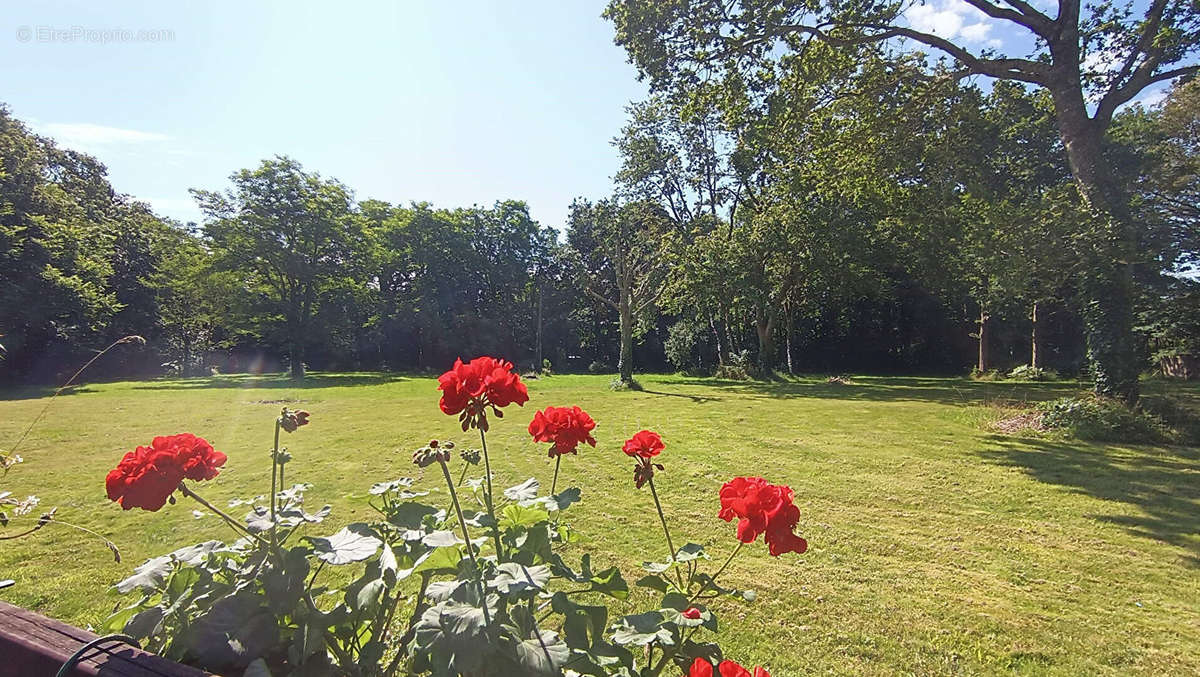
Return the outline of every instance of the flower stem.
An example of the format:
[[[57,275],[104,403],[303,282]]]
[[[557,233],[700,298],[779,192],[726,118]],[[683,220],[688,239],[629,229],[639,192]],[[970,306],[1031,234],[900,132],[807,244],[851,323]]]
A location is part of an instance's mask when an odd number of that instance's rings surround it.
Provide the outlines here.
[[[259,536],[249,530],[226,513],[213,505],[202,497],[197,494],[185,484],[181,481],[178,487],[181,493],[185,496],[193,499],[223,519],[230,525],[237,530],[265,545],[267,542]]]
[[[653,476],[649,477],[648,482],[657,511],[661,521],[666,539],[670,552],[670,557],[672,564],[676,564],[676,553],[661,504],[657,494],[653,480]],[[682,574],[677,567],[674,567],[679,586],[680,592],[686,592],[683,582]]]
[[[485,497],[486,508],[491,519],[493,536],[496,550],[497,562],[504,562],[504,556],[493,503],[491,474],[489,457],[486,442],[486,436],[484,431],[481,427],[479,430],[481,439],[482,453],[484,459],[485,467],[486,490]]]
[[[550,494],[551,496],[555,495],[556,486],[558,477],[562,454],[557,454],[556,459],[554,473]]]
[[[485,624],[490,625],[490,620],[487,605],[486,591],[483,586],[482,577],[482,571],[479,567],[475,556],[466,522],[460,504],[454,484],[447,465],[444,460],[439,459],[439,464],[443,471],[451,496],[452,502],[465,542],[468,555],[476,572],[480,596],[480,601],[485,620]]]
[[[276,544],[276,516],[277,472],[281,421],[277,418],[275,423],[274,438],[274,444],[271,456],[272,464],[271,473],[270,515],[271,523],[270,541],[273,549]]]
[[[709,585],[715,585],[717,579],[727,568],[745,544],[739,540],[737,547],[731,553],[723,564],[714,575],[709,578],[709,581],[698,590],[689,601],[689,604],[696,601],[702,593],[706,590]]]

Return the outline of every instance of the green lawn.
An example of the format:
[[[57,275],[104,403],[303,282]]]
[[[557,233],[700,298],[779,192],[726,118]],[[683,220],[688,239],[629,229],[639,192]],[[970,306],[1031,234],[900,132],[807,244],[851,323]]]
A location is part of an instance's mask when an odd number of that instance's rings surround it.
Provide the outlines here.
[[[578,403],[597,419],[598,447],[564,459],[562,485],[582,486],[584,501],[572,509],[572,522],[599,559],[620,564],[630,582],[640,576],[640,562],[666,555],[649,493],[633,490],[631,463],[620,451],[621,441],[644,426],[663,433],[665,473],[655,479],[678,541],[698,541],[719,559],[734,545],[733,526],[716,518],[720,483],[738,475],[759,474],[794,488],[809,553],[770,558],[762,544],[747,548],[726,574],[728,581],[760,592],[754,605],[723,604],[721,642],[732,659],[767,666],[775,677],[813,673],[870,674],[1200,674],[1200,456],[1196,449],[1102,445],[994,436],[984,428],[996,399],[1037,400],[1073,392],[1079,384],[982,384],[956,379],[862,377],[843,387],[815,379],[775,384],[747,384],[664,376],[642,376],[646,392],[609,392],[607,376],[557,376],[529,383],[531,402],[495,422],[489,442],[500,487],[537,475],[548,485],[553,465],[524,430],[536,407]],[[25,540],[0,543],[0,577],[18,580],[1,598],[80,625],[97,624],[118,601],[105,589],[146,558],[191,542],[226,535],[216,519],[193,519],[191,505],[167,506],[161,513],[125,512],[105,499],[102,479],[123,453],[159,434],[189,431],[205,437],[231,457],[226,470],[203,490],[215,502],[262,493],[274,418],[282,403],[311,410],[314,423],[286,440],[294,455],[289,480],[311,482],[310,503],[331,502],[336,512],[320,532],[370,515],[367,490],[373,481],[413,475],[427,488],[437,487],[441,474],[419,472],[409,463],[410,450],[432,437],[475,442],[439,411],[433,379],[364,374],[316,375],[303,388],[274,377],[233,377],[92,385],[59,397],[19,452],[27,460],[2,480],[4,489],[58,506],[58,517],[104,533],[120,545],[126,562],[116,565],[100,543],[52,526]],[[44,390],[0,394],[0,443],[9,445],[46,402]]]

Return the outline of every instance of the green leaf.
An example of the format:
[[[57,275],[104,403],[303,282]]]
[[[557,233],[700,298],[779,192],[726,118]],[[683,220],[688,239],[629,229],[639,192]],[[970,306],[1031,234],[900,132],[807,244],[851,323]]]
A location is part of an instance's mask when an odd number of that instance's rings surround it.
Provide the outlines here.
[[[456,536],[454,532],[447,530],[440,530],[427,534],[422,538],[422,542],[426,547],[437,548],[454,546],[462,543],[462,540]]]
[[[561,511],[566,509],[571,505],[581,500],[581,489],[577,487],[572,487],[550,497],[555,505],[556,509]]]
[[[464,558],[459,548],[438,548],[427,554],[414,568],[414,572],[419,573],[425,572],[436,573],[452,573],[457,570],[459,562]]]
[[[300,600],[304,592],[309,571],[308,547],[296,547],[288,550],[282,559],[273,557],[269,568],[260,577],[268,605],[274,613],[281,614],[290,612]]]
[[[372,614],[378,607],[382,601],[387,590],[387,583],[380,577],[366,582],[357,592],[354,596],[352,607],[356,610],[366,614]]]
[[[518,502],[527,501],[536,498],[541,483],[535,478],[530,478],[523,483],[505,489],[503,493],[507,499]]]
[[[676,561],[682,563],[702,558],[705,559],[711,559],[705,552],[703,546],[693,543],[688,543],[679,549],[676,555]]]
[[[551,577],[550,567],[543,565],[529,567],[513,562],[506,562],[497,566],[494,576],[487,583],[488,587],[496,590],[503,595],[519,594],[528,591],[535,591],[543,589]]]
[[[392,491],[404,489],[412,486],[413,482],[412,478],[400,478],[392,481],[376,483],[369,490],[370,495],[380,495]]]
[[[569,647],[576,649],[586,649],[594,646],[602,641],[607,625],[608,609],[604,606],[580,605],[570,600],[561,590],[553,595],[551,601],[552,609],[564,617],[563,629],[565,641]]]
[[[547,630],[532,638],[522,640],[516,644],[515,649],[517,662],[523,669],[521,675],[559,675],[561,666],[565,665],[570,655],[570,649],[567,645],[555,632]]]
[[[669,589],[671,584],[665,579],[657,574],[649,574],[636,581],[635,585],[643,587],[647,587],[655,590],[659,592],[665,592]]]
[[[458,674],[471,672],[481,667],[490,651],[484,616],[481,608],[447,600],[426,610],[414,627],[416,645],[429,654],[431,664],[444,668],[450,674]]]
[[[419,530],[423,529],[425,520],[428,516],[437,516],[437,521],[441,521],[444,515],[444,511],[433,506],[415,502],[405,502],[394,506],[387,511],[387,521],[397,527],[406,529]]]
[[[223,542],[213,540],[182,548],[166,555],[153,558],[134,569],[134,574],[113,586],[119,593],[126,594],[136,588],[149,591],[158,590],[173,567],[174,561],[186,565],[197,564],[205,559],[209,553],[225,547]]]
[[[331,536],[325,538],[313,537],[307,538],[312,544],[314,553],[317,558],[331,565],[342,565],[371,558],[378,550],[383,541],[373,535],[365,524],[357,523],[348,526]]]
[[[629,590],[628,586],[621,573],[617,567],[611,567],[595,574],[590,580],[592,591],[602,593],[618,599],[627,599]]]
[[[384,542],[378,562],[383,578],[389,587],[395,585],[398,579],[399,564],[391,546]]]
[[[139,612],[131,617],[123,628],[125,633],[135,638],[140,639],[151,637],[157,633],[161,626],[165,613],[163,608],[156,606]]]
[[[660,604],[663,609],[668,609],[676,611],[683,611],[689,607],[688,598],[677,592],[670,592],[665,595]]]
[[[279,642],[275,617],[265,605],[261,597],[247,589],[217,601],[207,612],[192,623],[188,638],[189,649],[202,664],[218,666],[245,666],[266,653]]]
[[[621,622],[614,628],[613,641],[620,645],[628,645],[643,646],[655,641],[665,645],[674,645],[673,633],[667,628],[663,627],[664,619],[662,613],[657,611],[650,611],[644,613],[632,615],[622,617]]]
[[[499,522],[499,526],[504,529],[519,527],[527,528],[548,519],[549,513],[545,510],[540,508],[525,506],[518,503],[512,503],[503,508]]]

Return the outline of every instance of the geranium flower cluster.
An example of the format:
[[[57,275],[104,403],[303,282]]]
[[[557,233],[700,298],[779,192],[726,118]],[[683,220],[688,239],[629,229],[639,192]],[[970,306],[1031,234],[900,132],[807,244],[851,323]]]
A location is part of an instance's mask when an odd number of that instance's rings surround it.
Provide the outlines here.
[[[637,460],[634,470],[635,487],[639,489],[644,485],[652,480],[656,470],[665,470],[662,464],[653,462],[653,458],[661,453],[665,447],[660,434],[647,430],[641,430],[625,442],[622,449],[625,454]]]
[[[724,660],[719,663],[715,672],[712,664],[704,658],[698,656],[692,664],[686,677],[770,677],[769,673],[762,667],[755,667],[753,672],[732,661]]]
[[[459,415],[463,431],[475,426],[485,431],[489,428],[485,412],[489,406],[498,418],[503,416],[500,409],[514,403],[522,406],[529,399],[526,386],[514,371],[512,362],[485,356],[476,358],[467,363],[458,358],[451,369],[440,376],[438,389],[442,391],[440,409],[448,415]]]
[[[548,455],[552,458],[569,453],[577,453],[577,445],[585,442],[591,446],[596,447],[596,441],[590,432],[597,426],[589,414],[578,406],[568,407],[555,407],[551,406],[535,413],[533,420],[529,423],[528,432],[536,442],[552,442]]]
[[[106,478],[106,487],[108,498],[119,503],[126,511],[135,507],[151,511],[161,509],[183,479],[198,481],[214,479],[219,473],[219,468],[227,462],[227,456],[213,448],[206,440],[188,432],[174,435],[155,437],[149,446],[140,446],[125,455],[116,468],[109,472]]]
[[[737,536],[742,543],[752,543],[762,534],[772,556],[777,556],[787,552],[804,553],[807,548],[807,541],[793,533],[799,519],[799,510],[793,503],[793,492],[790,487],[771,484],[761,477],[738,477],[724,484],[720,491],[721,509],[718,516],[728,522],[738,517]]]

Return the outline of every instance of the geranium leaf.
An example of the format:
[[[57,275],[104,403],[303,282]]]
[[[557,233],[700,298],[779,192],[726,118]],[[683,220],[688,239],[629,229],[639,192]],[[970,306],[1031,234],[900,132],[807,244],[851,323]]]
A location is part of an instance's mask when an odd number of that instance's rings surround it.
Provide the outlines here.
[[[693,543],[688,543],[679,549],[676,555],[676,562],[686,562],[702,558],[705,559],[710,559],[704,550],[703,546]]]
[[[621,645],[628,645],[643,646],[655,641],[668,645],[674,644],[674,637],[669,629],[663,627],[663,615],[656,610],[639,614],[624,616],[619,624],[614,628],[613,641]]]
[[[413,502],[406,502],[395,506],[387,512],[388,522],[400,528],[413,529],[421,529],[427,516],[440,514],[442,511],[435,507],[429,505]]]
[[[541,632],[539,636],[523,640],[517,643],[515,649],[517,661],[523,668],[522,675],[556,675],[561,674],[560,669],[567,661],[570,655],[570,648],[558,636],[556,632],[546,630]]]
[[[549,566],[541,565],[529,567],[513,562],[507,562],[497,566],[495,575],[487,583],[488,587],[492,588],[503,595],[517,594],[526,591],[543,589],[551,576]]]
[[[665,592],[669,589],[670,585],[664,578],[656,574],[650,574],[636,581],[635,585],[643,587],[647,587],[661,592]]]
[[[376,483],[369,489],[369,493],[373,495],[380,495],[388,492],[410,487],[414,481],[410,478],[400,478],[392,481]]]
[[[416,645],[429,654],[431,663],[440,667],[448,674],[470,673],[483,665],[489,649],[484,614],[481,608],[447,600],[426,610],[414,627]]]
[[[353,524],[326,538],[312,537],[308,539],[312,544],[314,553],[317,558],[331,565],[342,565],[367,559],[374,555],[378,550],[382,541],[370,533],[369,529],[364,523]]]
[[[456,536],[454,532],[446,530],[439,530],[425,535],[422,539],[422,543],[427,546],[433,548],[437,548],[454,546],[462,543],[461,539]]]
[[[505,489],[503,493],[506,498],[518,502],[531,500],[535,498],[540,487],[540,482],[535,478],[530,478],[523,483]]]
[[[576,487],[571,487],[551,497],[558,510],[565,510],[572,504],[580,501],[582,493],[580,488]]]
[[[512,503],[503,508],[499,522],[500,528],[523,527],[530,527],[549,518],[549,513],[544,509],[522,505],[517,503]]]
[[[137,588],[145,590],[157,590],[162,584],[173,567],[174,561],[186,565],[195,565],[204,560],[208,554],[224,547],[224,543],[214,540],[182,548],[166,555],[153,558],[134,569],[134,574],[113,586],[118,592],[125,594]]]

